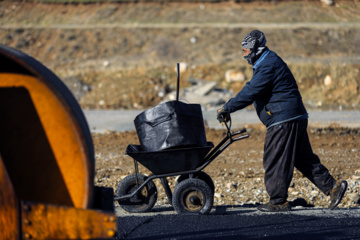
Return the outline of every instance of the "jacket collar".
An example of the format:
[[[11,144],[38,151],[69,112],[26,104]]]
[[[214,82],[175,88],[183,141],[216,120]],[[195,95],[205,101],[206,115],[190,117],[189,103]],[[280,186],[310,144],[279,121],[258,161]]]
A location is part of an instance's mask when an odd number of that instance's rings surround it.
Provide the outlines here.
[[[258,59],[253,67],[254,70],[259,67],[259,65],[269,53],[271,51],[267,48],[263,53],[259,59]]]

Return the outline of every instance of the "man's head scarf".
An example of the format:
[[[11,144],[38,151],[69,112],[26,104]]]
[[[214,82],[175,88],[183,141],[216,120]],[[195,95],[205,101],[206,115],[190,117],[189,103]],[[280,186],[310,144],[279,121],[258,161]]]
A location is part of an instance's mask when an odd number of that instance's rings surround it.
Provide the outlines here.
[[[250,50],[250,53],[244,57],[250,65],[254,65],[264,51],[266,47],[265,48],[266,40],[265,36],[261,31],[257,30],[253,30],[252,32],[246,35],[242,42],[242,47]]]

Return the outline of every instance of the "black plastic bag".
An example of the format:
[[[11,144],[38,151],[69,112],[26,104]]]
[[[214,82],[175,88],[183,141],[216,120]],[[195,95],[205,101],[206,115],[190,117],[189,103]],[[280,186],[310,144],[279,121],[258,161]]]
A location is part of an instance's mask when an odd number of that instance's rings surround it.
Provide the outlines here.
[[[188,104],[178,101],[169,101],[147,110],[137,116],[134,121],[138,137],[143,151],[158,151],[174,147],[207,146],[206,136],[201,108],[200,104]]]

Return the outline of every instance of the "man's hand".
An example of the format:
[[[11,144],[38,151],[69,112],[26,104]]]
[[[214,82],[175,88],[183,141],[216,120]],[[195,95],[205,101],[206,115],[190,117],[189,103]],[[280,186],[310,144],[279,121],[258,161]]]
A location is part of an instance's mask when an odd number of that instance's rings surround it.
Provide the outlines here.
[[[220,122],[218,123],[228,122],[230,119],[230,113],[224,110],[224,108],[221,108],[217,110],[217,120]]]

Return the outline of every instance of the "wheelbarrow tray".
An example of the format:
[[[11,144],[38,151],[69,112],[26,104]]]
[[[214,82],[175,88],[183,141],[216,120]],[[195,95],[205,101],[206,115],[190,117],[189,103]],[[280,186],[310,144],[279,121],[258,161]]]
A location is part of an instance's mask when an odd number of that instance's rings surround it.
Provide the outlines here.
[[[162,174],[166,174],[185,171],[188,171],[196,169],[204,159],[205,157],[214,146],[213,142],[207,142],[207,146],[185,147],[178,147],[164,150],[160,151],[152,151],[147,152],[145,151],[141,151],[141,145],[128,145],[126,150],[126,154],[130,156],[135,160],[139,162],[153,173],[157,175]]]

